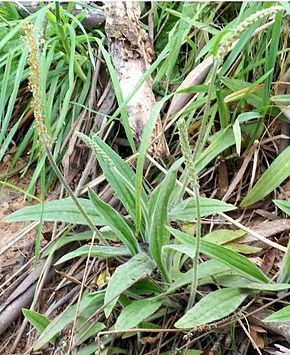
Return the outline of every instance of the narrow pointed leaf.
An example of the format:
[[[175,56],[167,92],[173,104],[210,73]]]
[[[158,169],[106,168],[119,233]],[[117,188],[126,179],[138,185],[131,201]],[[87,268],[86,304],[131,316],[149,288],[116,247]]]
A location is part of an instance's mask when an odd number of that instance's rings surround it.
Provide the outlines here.
[[[290,216],[290,201],[280,200],[273,200],[273,201],[278,208],[280,209],[289,216]]]
[[[170,210],[169,215],[171,220],[190,221],[194,221],[196,218],[196,203],[195,198],[191,197],[178,204],[172,209]],[[209,216],[215,213],[221,212],[225,212],[230,211],[236,209],[235,206],[216,199],[213,199],[204,197],[200,197],[200,209],[201,217],[205,216]]]
[[[131,253],[133,255],[137,253],[139,249],[139,246],[137,240],[133,234],[132,230],[131,230],[123,217],[114,209],[108,204],[102,201],[96,194],[93,190],[89,189],[89,196],[94,205],[96,210],[103,218],[108,226],[110,226],[118,237],[124,244],[128,249]]]
[[[231,146],[235,144],[235,137],[232,129],[227,128],[222,130],[221,130],[213,135],[210,139],[211,141],[210,145],[206,148],[204,150],[200,155],[197,160],[196,167],[197,172],[199,172],[203,169],[215,158],[222,152]]]
[[[102,258],[113,257],[130,255],[130,253],[126,247],[122,246],[101,246],[103,245],[94,246],[90,247],[89,245],[85,245],[71,252],[66,254],[58,260],[55,264],[56,265],[60,264],[66,261],[70,260],[74,258],[84,256],[88,256],[90,253],[90,257],[97,257]]]
[[[263,321],[266,322],[281,322],[283,323],[288,322],[286,323],[290,322],[290,306],[286,306],[280,310],[266,317]]]
[[[107,180],[115,191],[116,197],[120,199],[126,209],[134,220],[135,214],[135,183],[136,177],[135,173],[125,161],[104,142],[96,134],[91,138],[79,132],[78,136],[93,150],[97,157],[98,161]],[[144,217],[147,218],[146,206],[148,201],[143,187],[141,187],[141,204],[143,209]],[[109,160],[112,164],[107,164]]]
[[[207,278],[215,275],[221,272],[229,271],[230,269],[228,266],[221,262],[217,260],[209,260],[205,262],[198,265],[198,280]],[[192,273],[193,273],[192,269],[191,269],[184,273],[181,273],[178,277],[170,287],[168,291],[168,292],[172,292],[192,282]]]
[[[290,288],[290,284],[284,283],[261,283],[255,282],[240,275],[236,274],[237,275],[231,274],[233,275],[227,274],[219,274],[221,275],[216,275],[215,279],[219,285],[226,287],[242,288],[247,289],[259,291],[274,291],[272,292],[286,290]]]
[[[22,311],[22,312],[25,317],[33,327],[35,327],[38,332],[42,333],[47,326],[51,323],[49,319],[43,315],[35,311],[28,309],[23,308]]]
[[[35,350],[38,350],[48,342],[56,335],[66,327],[74,318],[76,314],[77,308],[76,304],[69,308],[68,308],[56,317],[45,329],[35,344],[34,347]],[[87,294],[82,298],[79,309],[80,312],[84,311],[88,307],[93,304],[96,309],[100,307],[100,302],[102,301],[104,292],[102,291],[92,294]]]
[[[245,236],[245,232],[241,230],[234,230],[236,231],[225,229],[220,229],[209,233],[203,237],[204,238],[202,239],[215,244],[222,245],[228,243],[232,241],[241,238],[244,234]]]
[[[162,247],[169,243],[170,232],[165,228],[168,221],[168,209],[169,199],[173,189],[174,189],[176,177],[176,171],[171,169],[168,173],[165,178],[161,184],[159,192],[153,206],[151,210],[151,216],[149,228],[149,234],[147,238],[149,242],[150,251],[156,262],[164,278],[167,279],[166,267],[164,264],[162,257]]]
[[[23,208],[5,217],[4,221],[8,222],[29,221],[33,220],[40,221],[41,219],[44,221],[57,221],[66,223],[81,224],[86,225],[87,223],[83,216],[70,198],[65,198],[65,199],[50,201],[44,203],[44,210],[42,211],[40,204]],[[92,202],[86,199],[78,198],[80,204],[95,225],[103,225],[105,224],[103,219],[97,211]]]

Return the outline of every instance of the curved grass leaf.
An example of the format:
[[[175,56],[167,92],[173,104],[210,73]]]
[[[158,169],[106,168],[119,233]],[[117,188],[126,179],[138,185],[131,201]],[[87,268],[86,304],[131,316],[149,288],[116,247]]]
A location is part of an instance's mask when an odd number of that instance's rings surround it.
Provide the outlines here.
[[[106,290],[104,303],[107,304],[105,308],[105,314],[107,318],[110,315],[114,307],[117,302],[120,295],[136,281],[141,278],[145,278],[146,276],[151,274],[155,267],[155,262],[145,254],[141,253],[136,255],[129,260],[125,263],[117,267],[113,275],[110,279]]]
[[[135,327],[141,322],[147,318],[155,312],[161,306],[162,302],[161,300],[145,299],[141,299],[131,303],[126,307],[124,309],[119,316],[115,324],[114,329],[118,330],[123,329],[130,329]]]
[[[42,219],[44,221],[57,221],[67,223],[87,225],[86,221],[79,211],[79,210],[70,198],[65,198],[65,199],[50,201],[44,203],[44,207],[43,214],[41,208],[41,203],[33,206],[25,207],[5,217],[4,221],[8,222],[29,221],[34,220],[38,221]],[[95,225],[104,225],[105,223],[103,218],[98,214],[94,205],[91,201],[81,198],[77,198],[80,204]]]
[[[91,257],[98,257],[103,258],[112,257],[125,256],[130,255],[127,248],[122,246],[101,246],[103,245],[94,246],[90,247],[89,245],[85,245],[71,252],[66,254],[58,260],[55,264],[56,265],[60,264],[64,262],[72,259],[78,257],[84,256],[88,256],[89,253]]]
[[[266,275],[261,272],[258,268],[245,257],[231,250],[221,246],[205,241],[201,238],[200,252],[205,254],[224,263],[240,273],[252,279],[267,283],[269,280]],[[189,235],[173,228],[167,227],[172,234],[186,247],[191,248],[190,252],[193,253],[193,249],[196,245],[196,239]]]
[[[270,166],[263,174],[248,194],[242,201],[240,205],[242,207],[248,207],[256,202],[261,200],[265,197],[281,184],[290,174],[290,147],[287,147],[274,161]]]
[[[219,320],[227,316],[235,311],[247,297],[249,294],[239,289],[231,288],[225,288],[210,293],[193,306],[184,316],[175,323],[175,328],[183,328],[187,329],[207,324],[211,322]]]
[[[262,320],[265,322],[281,322],[283,323],[288,322],[286,323],[290,322],[290,306],[287,306],[282,309],[268,316],[264,319]]]
[[[124,244],[128,249],[134,256],[140,249],[136,238],[123,217],[114,209],[108,204],[102,201],[93,190],[89,189],[89,197],[93,203],[97,211],[102,217],[106,222],[106,224],[110,226],[118,237]]]
[[[175,206],[174,208],[170,210],[169,215],[171,220],[192,221],[196,219],[196,202],[194,197],[190,197]],[[211,215],[215,213],[221,212],[225,212],[230,211],[236,209],[235,206],[216,199],[213,199],[204,197],[200,197],[200,209],[201,217]]]

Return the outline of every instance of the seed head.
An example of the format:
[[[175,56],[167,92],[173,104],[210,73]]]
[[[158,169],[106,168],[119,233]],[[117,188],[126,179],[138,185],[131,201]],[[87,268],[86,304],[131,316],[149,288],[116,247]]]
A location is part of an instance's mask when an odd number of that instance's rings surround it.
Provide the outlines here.
[[[43,111],[44,107],[43,105],[40,86],[41,81],[40,67],[40,63],[38,45],[37,38],[34,32],[33,25],[25,21],[22,26],[25,32],[27,43],[29,49],[28,64],[30,68],[29,81],[29,88],[32,93],[32,107],[34,111],[35,123],[35,127],[37,131],[39,137],[39,141],[43,146],[43,139],[46,139],[47,144],[49,142],[49,138],[47,134],[47,130],[44,121],[44,116]]]

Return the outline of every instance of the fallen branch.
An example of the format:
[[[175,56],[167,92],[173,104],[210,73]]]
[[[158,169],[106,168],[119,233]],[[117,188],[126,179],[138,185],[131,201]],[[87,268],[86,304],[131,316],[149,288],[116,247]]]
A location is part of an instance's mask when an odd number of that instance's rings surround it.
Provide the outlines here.
[[[153,56],[153,52],[149,38],[147,34],[140,26],[140,7],[138,2],[108,2],[106,5],[106,33],[109,39],[109,51],[111,55],[112,61],[118,75],[119,83],[123,98],[128,97],[134,87],[148,68]],[[130,127],[138,143],[140,141],[150,114],[156,102],[152,89],[152,81],[149,77],[134,95],[126,106]],[[157,142],[153,144],[152,149],[153,153],[157,156],[163,155],[169,155],[168,147],[163,133]],[[155,129],[153,133],[152,140],[162,131],[162,126],[160,117],[158,117]]]

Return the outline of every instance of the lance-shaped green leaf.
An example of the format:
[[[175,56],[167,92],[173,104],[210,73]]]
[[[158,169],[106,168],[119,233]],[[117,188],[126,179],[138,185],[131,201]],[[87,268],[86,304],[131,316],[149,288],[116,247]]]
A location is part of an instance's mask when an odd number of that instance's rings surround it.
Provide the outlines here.
[[[140,300],[134,301],[124,308],[124,309],[119,316],[115,324],[114,329],[128,329],[136,327],[137,325],[158,310],[162,303],[162,300],[146,299],[142,299]]]
[[[261,283],[255,282],[239,275],[233,275],[221,274],[215,276],[215,281],[220,285],[226,287],[230,287],[247,289],[255,291],[281,291],[285,290],[290,289],[290,284],[284,283]]]
[[[221,246],[205,241],[201,238],[200,252],[205,254],[226,264],[235,270],[249,278],[263,282],[268,282],[269,280],[258,268],[245,257],[231,250]],[[188,247],[192,250],[192,254],[196,245],[196,238],[189,235],[173,228],[167,227],[170,232],[182,243],[184,247]]]
[[[280,322],[284,323],[286,322],[290,322],[290,306],[286,306],[280,310],[266,317],[263,321],[268,322]]]
[[[57,221],[67,223],[80,224],[87,225],[87,223],[77,207],[70,198],[65,198],[65,199],[50,201],[44,203],[44,209],[42,212],[41,203],[33,206],[25,207],[11,214],[3,219],[7,222],[29,221],[34,220],[38,221],[41,219],[44,221]],[[104,225],[105,223],[103,219],[97,211],[92,202],[86,199],[78,198],[79,203],[95,225]]]
[[[207,261],[202,263],[198,265],[198,282],[202,279],[206,279],[219,273],[229,271],[230,269],[228,266],[221,262],[217,260],[209,260]],[[172,284],[168,290],[169,293],[174,291],[192,282],[192,274],[193,270],[191,269],[184,273],[181,273]]]
[[[95,207],[97,211],[103,218],[108,226],[110,226],[118,237],[124,244],[128,249],[132,255],[136,254],[140,249],[137,240],[134,235],[132,231],[125,220],[123,216],[122,216],[114,209],[108,204],[101,200],[93,190],[89,189],[89,196]]]
[[[170,210],[169,215],[171,220],[188,221],[192,221],[196,219],[196,201],[194,197],[190,197],[178,204]],[[230,211],[236,209],[234,205],[226,203],[220,200],[203,197],[200,197],[200,209],[201,217],[211,215],[215,213],[221,212],[225,212]]]
[[[221,130],[212,136],[210,139],[211,142],[209,146],[203,150],[203,151],[197,159],[196,168],[197,172],[199,172],[203,169],[215,158],[222,152],[231,146],[235,144],[235,137],[233,133],[233,129],[227,128],[222,130]]]
[[[278,156],[270,166],[263,174],[248,194],[242,201],[240,205],[242,207],[246,207],[251,205],[258,201],[262,200],[265,197],[281,184],[285,179],[289,177],[290,173],[290,147],[288,147]]]
[[[240,238],[247,233],[242,230],[235,230],[235,231],[227,229],[220,229],[211,232],[207,234],[203,237],[203,240],[205,240],[214,244],[222,245],[230,242]]]
[[[60,264],[64,262],[72,259],[77,257],[86,256],[90,255],[90,257],[98,257],[103,258],[114,257],[130,255],[130,253],[126,247],[122,246],[104,246],[100,245],[94,246],[86,245],[66,254],[58,260],[55,264],[56,265]]]
[[[284,255],[278,278],[278,280],[276,280],[280,283],[289,283],[290,279],[290,242],[288,242],[287,250],[285,254]]]
[[[110,315],[114,307],[118,300],[119,296],[138,280],[145,277],[151,274],[155,267],[153,260],[143,253],[139,253],[133,257],[125,263],[116,268],[115,272],[110,279],[106,290],[104,303],[106,304],[105,311],[106,318]]]
[[[171,193],[174,188],[175,184],[176,176],[176,170],[170,169],[168,173],[163,181],[160,186],[157,196],[153,194],[154,202],[150,208],[151,216],[148,228],[149,230],[147,240],[149,241],[149,245],[150,251],[156,262],[164,278],[168,281],[167,271],[162,258],[162,247],[169,243],[170,232],[165,228],[168,221],[168,206]]]
[[[51,322],[48,318],[41,314],[35,311],[28,309],[23,308],[22,311],[22,312],[25,317],[34,328],[40,333],[42,333],[44,330]],[[51,341],[54,345],[56,338],[56,336],[54,336],[51,340]]]
[[[149,116],[142,136],[138,157],[136,167],[135,194],[136,192],[135,199],[135,211],[136,215],[134,220],[136,224],[135,229],[135,234],[138,234],[141,228],[141,225],[144,218],[144,211],[142,210],[142,206],[141,202],[143,187],[143,171],[145,160],[146,154],[150,141],[155,124],[159,116],[159,113],[163,105],[173,94],[171,94],[166,96],[155,104]]]
[[[219,320],[227,316],[235,311],[241,304],[246,298],[248,294],[240,289],[230,288],[225,288],[210,293],[204,297],[198,302],[180,319],[175,323],[175,328],[184,328],[186,329],[204,325],[209,323],[215,321]]]

